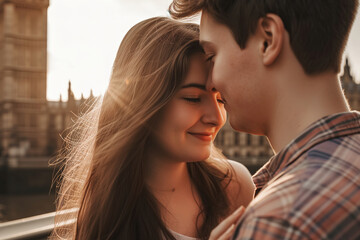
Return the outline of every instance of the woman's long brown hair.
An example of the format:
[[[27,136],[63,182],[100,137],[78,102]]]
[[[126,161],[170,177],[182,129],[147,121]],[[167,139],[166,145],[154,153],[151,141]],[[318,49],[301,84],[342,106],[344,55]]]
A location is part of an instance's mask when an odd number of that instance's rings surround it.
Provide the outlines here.
[[[65,163],[59,183],[59,195],[57,205],[58,212],[65,209],[76,209],[70,213],[56,217],[55,229],[52,235],[54,238],[73,239],[174,239],[162,220],[159,203],[144,182],[145,163],[147,160],[146,149],[152,147],[149,138],[152,132],[152,125],[157,113],[170,101],[179,88],[187,73],[191,55],[202,51],[198,41],[199,30],[197,25],[178,22],[167,18],[156,17],[140,22],[129,31],[121,43],[114,63],[112,76],[107,90],[103,98],[98,100],[90,111],[80,118],[66,139],[67,146],[59,158]],[[227,194],[225,190],[230,178],[230,168],[226,165],[222,165],[214,158],[223,158],[214,146],[210,158],[201,162],[193,162],[187,164],[191,179],[200,197],[202,223],[198,230],[198,238],[207,239],[211,231],[229,211]],[[66,220],[69,224],[60,226]],[[77,219],[73,223],[70,219]]]

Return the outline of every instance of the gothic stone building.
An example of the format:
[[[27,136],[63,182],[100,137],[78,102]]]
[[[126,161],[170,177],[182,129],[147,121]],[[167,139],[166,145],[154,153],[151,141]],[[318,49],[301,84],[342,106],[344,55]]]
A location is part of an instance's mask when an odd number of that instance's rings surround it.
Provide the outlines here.
[[[48,0],[0,0],[0,7],[0,115],[0,146],[1,156],[25,156],[25,152],[29,158],[47,155],[47,112],[46,89],[47,55],[47,9],[49,4]]]
[[[47,166],[49,159],[61,145],[60,133],[71,124],[71,112],[76,113],[78,106],[86,99],[75,100],[69,82],[68,102],[55,102],[47,101],[46,96],[47,52],[47,11],[49,4],[49,0],[0,0],[0,166],[5,164],[11,167],[36,167]]]

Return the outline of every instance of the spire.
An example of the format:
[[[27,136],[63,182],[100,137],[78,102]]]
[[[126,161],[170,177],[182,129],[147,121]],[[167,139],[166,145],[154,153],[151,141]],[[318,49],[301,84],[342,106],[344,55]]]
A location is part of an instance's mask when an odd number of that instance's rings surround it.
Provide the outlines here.
[[[72,93],[71,85],[71,81],[69,78],[68,85],[68,101],[71,97]]]
[[[74,100],[74,95],[71,88],[71,80],[69,80],[68,85],[68,102]]]
[[[354,82],[354,80],[351,74],[351,68],[349,64],[349,60],[347,56],[346,57],[344,68],[343,78],[342,79],[346,82]]]
[[[90,91],[90,98],[93,98],[94,97],[92,88]]]
[[[67,108],[71,110],[71,111],[75,111],[76,107],[76,104],[74,94],[72,91],[71,86],[71,82],[69,79],[68,90],[68,95]]]
[[[346,57],[344,69],[344,76],[346,74],[351,75],[350,72],[350,67],[348,59],[348,57]]]
[[[59,102],[62,102],[62,94],[60,94]]]
[[[351,68],[350,66],[348,57],[346,55],[345,63],[343,71],[343,74],[340,78],[342,83],[343,88],[347,89],[347,86],[351,87],[355,82],[352,75],[351,74]]]

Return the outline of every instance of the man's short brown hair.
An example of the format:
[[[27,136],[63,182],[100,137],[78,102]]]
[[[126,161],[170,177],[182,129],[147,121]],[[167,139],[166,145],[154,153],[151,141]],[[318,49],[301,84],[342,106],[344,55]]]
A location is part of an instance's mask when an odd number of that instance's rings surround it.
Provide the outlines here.
[[[290,43],[293,51],[299,61],[307,74],[314,74],[329,70],[339,72],[343,53],[350,31],[353,22],[357,12],[359,0],[173,0],[173,2],[169,7],[169,12],[173,18],[181,18],[193,15],[201,11],[205,11],[219,22],[229,27],[240,48],[245,48],[248,37],[255,32],[258,20],[269,12],[277,15],[281,18],[290,37]]]

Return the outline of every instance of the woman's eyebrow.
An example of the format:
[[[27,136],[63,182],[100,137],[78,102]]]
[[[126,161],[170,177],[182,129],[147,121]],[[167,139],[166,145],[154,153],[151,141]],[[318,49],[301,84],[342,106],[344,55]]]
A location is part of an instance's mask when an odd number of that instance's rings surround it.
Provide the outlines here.
[[[181,87],[182,89],[187,88],[192,88],[190,87],[198,88],[202,90],[206,90],[206,89],[205,85],[201,84],[193,83],[189,83],[191,84],[187,84]]]

